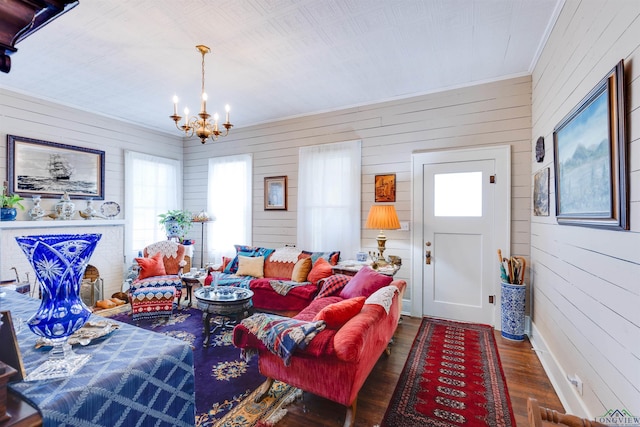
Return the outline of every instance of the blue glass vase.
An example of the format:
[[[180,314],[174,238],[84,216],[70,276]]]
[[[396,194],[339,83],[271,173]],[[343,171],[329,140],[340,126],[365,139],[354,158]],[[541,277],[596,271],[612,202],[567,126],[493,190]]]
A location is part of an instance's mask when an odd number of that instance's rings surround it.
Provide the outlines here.
[[[41,287],[42,299],[38,311],[29,319],[27,323],[32,332],[47,339],[53,348],[49,354],[49,360],[40,366],[32,373],[28,375],[27,380],[44,379],[69,376],[79,369],[91,357],[87,355],[75,355],[67,341],[69,336],[82,327],[92,313],[80,299],[80,285],[90,258],[102,234],[60,234],[16,237],[16,241],[31,263]]]

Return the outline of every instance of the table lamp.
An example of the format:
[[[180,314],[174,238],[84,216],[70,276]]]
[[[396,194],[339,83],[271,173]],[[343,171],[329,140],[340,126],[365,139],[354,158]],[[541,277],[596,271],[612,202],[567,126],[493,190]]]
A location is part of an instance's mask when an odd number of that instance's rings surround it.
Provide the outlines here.
[[[387,265],[388,263],[385,259],[383,254],[385,249],[386,237],[383,232],[385,230],[400,229],[401,227],[396,211],[393,205],[372,205],[369,212],[365,226],[368,229],[379,229],[380,231],[377,237],[378,249],[378,257],[376,261],[377,265]]]

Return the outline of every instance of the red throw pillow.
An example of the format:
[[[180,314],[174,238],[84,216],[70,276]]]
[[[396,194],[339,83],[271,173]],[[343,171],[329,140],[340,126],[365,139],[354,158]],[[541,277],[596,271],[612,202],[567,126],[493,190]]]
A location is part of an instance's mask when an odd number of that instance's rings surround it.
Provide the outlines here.
[[[310,271],[307,276],[307,281],[311,282],[315,284],[321,279],[329,277],[333,274],[332,267],[329,262],[328,262],[323,258],[319,258],[315,263]]]
[[[392,282],[393,278],[389,276],[379,273],[369,267],[362,267],[341,291],[339,296],[346,299],[361,296],[368,297],[376,291],[381,288],[388,285]]]
[[[153,257],[141,258],[135,258],[140,268],[139,277],[137,278],[141,279],[158,276],[162,276],[167,274],[164,265],[162,253],[158,252]]]
[[[328,329],[339,329],[351,319],[360,312],[366,299],[365,297],[355,297],[357,298],[346,299],[342,301],[328,305],[315,315],[313,321],[324,320]]]

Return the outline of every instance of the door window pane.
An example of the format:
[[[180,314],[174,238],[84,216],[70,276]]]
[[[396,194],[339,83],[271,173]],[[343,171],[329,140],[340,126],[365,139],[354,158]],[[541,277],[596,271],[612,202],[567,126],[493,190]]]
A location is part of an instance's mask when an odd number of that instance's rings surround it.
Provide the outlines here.
[[[482,172],[466,172],[462,173],[434,174],[434,216],[477,217],[482,216]]]

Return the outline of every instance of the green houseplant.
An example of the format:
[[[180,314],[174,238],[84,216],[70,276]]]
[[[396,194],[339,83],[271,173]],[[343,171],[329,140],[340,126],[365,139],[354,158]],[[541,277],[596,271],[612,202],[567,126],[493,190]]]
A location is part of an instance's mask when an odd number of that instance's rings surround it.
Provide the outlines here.
[[[21,203],[24,199],[18,195],[14,194],[10,195],[6,193],[6,187],[2,186],[2,189],[0,199],[0,221],[11,221],[15,220],[17,213],[16,207],[18,207],[22,210],[26,209]]]
[[[185,210],[170,210],[165,213],[159,215],[160,220],[159,223],[165,227],[167,238],[177,237],[181,242],[192,227],[192,212]]]

